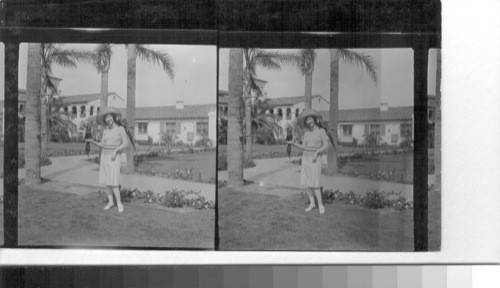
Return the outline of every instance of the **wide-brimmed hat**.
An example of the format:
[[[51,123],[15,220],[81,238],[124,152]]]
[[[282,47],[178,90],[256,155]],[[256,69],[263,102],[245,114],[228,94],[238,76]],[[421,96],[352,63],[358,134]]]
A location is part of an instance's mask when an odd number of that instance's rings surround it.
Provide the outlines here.
[[[305,120],[309,117],[313,117],[316,121],[316,119],[320,119],[321,120],[322,118],[318,111],[311,109],[305,109],[298,115],[297,122],[301,127],[307,127]]]
[[[105,107],[101,109],[97,115],[96,118],[97,123],[101,125],[101,126],[105,126],[106,124],[104,120],[106,116],[110,114],[112,115],[119,116],[121,117],[122,115],[120,111],[117,108],[113,107]]]

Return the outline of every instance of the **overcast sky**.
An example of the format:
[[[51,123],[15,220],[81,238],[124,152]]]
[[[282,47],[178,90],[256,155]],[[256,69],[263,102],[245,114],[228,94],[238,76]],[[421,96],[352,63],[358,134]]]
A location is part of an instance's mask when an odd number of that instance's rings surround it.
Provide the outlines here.
[[[341,109],[377,107],[382,103],[389,103],[389,106],[413,106],[413,49],[350,49],[357,52],[372,56],[377,65],[378,79],[377,83],[371,80],[362,69],[355,65],[340,63],[340,78],[339,82],[340,88],[339,105]],[[295,67],[283,66],[280,71],[275,71],[257,68],[257,77],[268,82],[264,88],[269,98],[275,98],[304,95],[305,79]],[[313,94],[319,94],[328,100],[329,96],[329,77],[330,73],[329,54],[328,49],[316,49],[317,56],[313,76]],[[219,89],[227,90],[229,57],[229,49],[220,49],[219,84]],[[429,54],[429,71],[428,84],[429,94],[435,94],[435,62],[436,53],[433,49]],[[299,50],[283,49],[275,51],[290,52],[296,52]]]
[[[174,105],[177,98],[183,99],[186,104],[215,103],[216,63],[215,46],[207,46],[150,45],[150,48],[167,51],[175,61],[175,77],[173,81],[168,78],[160,67],[154,66],[137,59],[137,106]],[[358,67],[340,62],[340,85],[341,93],[339,101],[340,108],[345,109],[353,108],[374,107],[386,102],[391,106],[402,106],[413,105],[413,51],[409,49],[355,49],[355,51],[373,56],[377,63],[379,78],[376,84]],[[76,69],[69,69],[54,67],[54,76],[64,79],[60,85],[63,95],[71,95],[93,93],[100,93],[100,77],[90,65],[82,64]],[[265,88],[269,97],[299,96],[304,94],[304,78],[296,68],[284,66],[281,71],[269,71],[262,69],[257,70],[258,77],[269,82]],[[109,91],[113,91],[126,99],[126,51],[124,45],[116,45],[114,49],[109,78]],[[317,55],[313,77],[313,92],[329,99],[329,55],[327,49],[316,49]],[[228,64],[229,49],[220,49],[219,89],[227,90]],[[428,89],[430,94],[435,95],[436,50],[431,49],[429,55]],[[27,45],[22,44],[20,51],[20,63],[19,88],[26,89],[26,67]],[[68,44],[63,47],[91,50],[95,44]],[[4,69],[0,69],[0,99],[4,99]],[[0,55],[4,55],[4,45],[0,42]],[[0,67],[4,67],[4,57],[0,57]],[[298,50],[279,50],[285,52],[294,52]],[[383,65],[379,64],[381,57]]]
[[[216,104],[216,46],[158,45],[146,45],[150,48],[161,51],[165,51],[172,57],[175,64],[174,70],[175,76],[173,81],[165,74],[162,68],[143,61],[138,57],[137,63],[136,106],[151,106],[174,105],[177,99],[184,100],[185,104]],[[61,95],[68,96],[82,94],[100,93],[100,76],[90,64],[79,64],[77,69],[71,69],[54,66],[53,71],[54,76],[63,79],[60,85]],[[126,100],[127,53],[124,45],[115,45],[113,49],[113,53],[109,75],[109,86],[108,91],[116,93]],[[27,45],[21,43],[19,70],[19,88],[26,89]],[[67,44],[63,47],[85,50],[92,50],[97,44]],[[0,95],[3,100],[3,88]]]

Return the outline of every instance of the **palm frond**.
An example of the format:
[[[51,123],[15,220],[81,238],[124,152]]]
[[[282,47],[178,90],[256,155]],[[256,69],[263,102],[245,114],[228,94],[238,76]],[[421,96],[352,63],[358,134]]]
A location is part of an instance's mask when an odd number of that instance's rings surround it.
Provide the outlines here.
[[[371,56],[356,52],[345,49],[339,49],[339,55],[341,59],[348,63],[355,64],[359,67],[364,68],[369,76],[373,81],[377,82],[377,77],[375,60]]]
[[[138,45],[136,47],[137,54],[145,61],[157,65],[161,65],[164,71],[165,71],[169,78],[174,79],[174,62],[171,56],[167,52],[161,51],[157,51],[144,47],[146,46]]]
[[[71,68],[77,68],[77,62],[93,63],[94,57],[93,53],[89,51],[82,51],[74,49],[65,49],[55,46],[50,51],[49,49],[46,59],[46,66],[52,66],[53,64],[64,67]]]
[[[300,70],[302,75],[305,75],[311,73],[314,69],[314,64],[316,57],[316,52],[312,49],[301,49],[296,56],[295,59],[297,67]]]
[[[93,65],[99,73],[101,73],[107,70],[109,70],[110,65],[110,61],[113,53],[110,44],[100,44],[94,49],[93,54]]]

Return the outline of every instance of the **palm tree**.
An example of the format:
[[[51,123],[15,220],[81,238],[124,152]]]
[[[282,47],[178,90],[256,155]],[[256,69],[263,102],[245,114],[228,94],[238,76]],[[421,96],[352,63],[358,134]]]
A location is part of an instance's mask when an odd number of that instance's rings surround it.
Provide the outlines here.
[[[99,44],[94,50],[93,57],[94,55],[93,64],[95,68],[96,68],[97,72],[101,74],[101,94],[100,105],[101,109],[107,107],[108,99],[108,78],[111,60],[112,54],[112,46],[115,45],[107,44]]]
[[[42,43],[40,47],[42,65],[41,86],[42,84],[41,95],[42,98],[41,111],[42,155],[46,153],[48,148],[48,140],[50,137],[50,132],[47,115],[49,114],[48,110],[51,102],[52,96],[58,93],[57,88],[52,81],[53,74],[52,69],[54,65],[70,68],[77,68],[77,62],[91,62],[93,58],[91,52],[81,51],[74,49],[65,49],[60,45],[49,43]]]
[[[25,179],[27,185],[39,184],[41,180],[40,170],[41,158],[40,118],[40,95],[42,92],[42,64],[42,59],[40,51],[40,44],[36,44],[28,43],[28,50],[27,77],[27,82],[26,86],[27,90],[26,116],[25,161],[26,174]]]
[[[436,110],[435,119],[434,148],[434,160],[435,164],[436,184],[436,189],[441,189],[441,49],[437,49],[436,77]]]
[[[296,57],[296,63],[302,75],[305,76],[305,95],[304,93],[306,99],[304,107],[306,109],[312,109],[312,74],[314,70],[314,64],[316,56],[316,52],[312,49],[301,49]]]
[[[262,99],[258,98],[254,104],[252,108],[252,127],[253,131],[254,131],[260,128],[266,128],[273,132],[273,137],[274,135],[275,139],[279,132],[280,126],[277,121],[274,114],[265,113],[272,107],[269,103],[271,99]]]
[[[253,136],[252,129],[252,104],[253,106],[252,96],[257,98],[262,96],[262,92],[260,88],[256,83],[256,78],[257,74],[256,71],[257,67],[272,70],[281,70],[281,64],[289,64],[294,63],[295,57],[290,54],[284,54],[274,51],[265,51],[260,49],[248,48],[243,50],[245,63],[244,72],[244,90],[243,90],[245,102],[245,136],[246,140],[245,153],[246,157],[250,157],[252,153]]]
[[[137,56],[146,61],[154,64],[161,65],[166,74],[172,79],[174,78],[174,62],[168,53],[161,51],[156,51],[139,44],[128,44],[126,50],[127,48],[127,92],[126,117],[130,132],[134,135],[135,119],[135,108],[136,71],[136,60]],[[124,173],[131,173],[134,168],[134,163],[133,159],[134,155],[133,147],[129,146],[127,150],[127,164]]]
[[[62,130],[74,132],[77,127],[73,122],[69,113],[63,110],[65,105],[63,102],[62,96],[61,98],[52,98],[51,102],[48,106],[48,114],[47,116],[49,128],[48,131],[51,131],[56,128],[60,128]]]
[[[364,68],[372,80],[376,82],[377,81],[376,68],[373,58],[367,55],[344,49],[329,49],[330,57],[330,111],[329,124],[335,142],[337,141],[338,135],[337,131],[338,127],[338,113],[339,109],[338,105],[339,95],[339,63],[340,59],[347,63],[354,64]],[[334,173],[337,173],[337,151],[334,149],[328,149],[328,169]]]
[[[243,176],[243,154],[242,131],[242,117],[240,108],[242,104],[243,86],[244,79],[243,76],[243,49],[230,49],[229,54],[229,67],[228,92],[229,96],[228,103],[228,144],[227,151],[228,173],[228,187],[238,187],[244,185]]]

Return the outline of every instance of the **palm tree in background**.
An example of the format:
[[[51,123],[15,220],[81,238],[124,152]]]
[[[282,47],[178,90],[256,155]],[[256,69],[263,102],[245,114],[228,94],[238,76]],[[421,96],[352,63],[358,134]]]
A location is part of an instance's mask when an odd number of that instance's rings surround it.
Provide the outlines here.
[[[25,155],[25,163],[26,173],[25,180],[27,185],[39,184],[41,181],[41,170],[40,166],[41,162],[41,151],[40,122],[41,100],[40,96],[42,92],[42,54],[40,53],[41,45],[37,44],[29,43],[28,48],[27,75],[26,93],[27,97],[26,102],[26,126],[25,147],[24,151]]]
[[[100,90],[101,94],[100,105],[101,109],[108,106],[108,78],[111,61],[112,54],[112,47],[115,45],[107,44],[100,44],[94,49],[93,56],[93,62],[92,60],[93,65],[97,71],[101,76],[101,85]]]
[[[243,174],[243,154],[242,119],[241,111],[244,79],[243,70],[243,49],[230,49],[229,53],[228,96],[229,94],[228,105],[228,136],[227,143],[228,181],[228,187],[238,187],[244,185]]]
[[[303,76],[305,76],[305,92],[304,94],[306,99],[304,107],[306,109],[312,109],[312,76],[314,69],[315,60],[317,55],[314,49],[301,49],[296,56],[295,61],[298,68]]]
[[[42,84],[41,93],[41,124],[42,144],[41,151],[43,156],[47,151],[50,134],[48,114],[53,112],[49,111],[52,102],[53,96],[58,94],[57,88],[52,80],[53,74],[52,70],[54,65],[69,68],[77,68],[77,62],[83,62],[90,63],[92,60],[92,53],[85,51],[81,51],[74,49],[64,49],[61,45],[50,43],[43,43],[40,45],[41,61],[42,65],[41,86]]]
[[[277,121],[276,116],[265,112],[268,111],[272,108],[270,104],[270,99],[257,98],[252,108],[252,131],[257,131],[255,130],[265,128],[273,132],[273,137],[276,139],[280,129],[281,128]]]
[[[376,67],[375,62],[371,56],[345,49],[329,49],[330,59],[330,109],[329,122],[330,132],[336,142],[338,138],[338,117],[339,109],[338,105],[339,97],[339,61],[341,60],[345,62],[345,63],[354,64],[365,69],[365,71],[373,81],[377,81]],[[328,149],[328,169],[334,173],[336,173],[338,169],[337,164],[337,151],[334,149]]]
[[[136,97],[135,93],[136,87],[136,61],[138,56],[145,61],[157,65],[161,65],[168,77],[173,80],[174,76],[174,63],[172,58],[167,52],[161,51],[157,51],[150,49],[143,45],[137,44],[129,44],[126,46],[127,52],[127,92],[126,115],[127,125],[133,137],[134,136],[135,120],[135,108]],[[127,164],[124,173],[131,173],[134,169],[134,160],[133,162],[134,152],[133,147],[129,146],[127,149]]]
[[[243,50],[244,56],[244,61],[245,65],[243,69],[244,79],[244,85],[243,96],[245,100],[245,140],[246,138],[245,153],[245,157],[251,157],[252,151],[253,140],[252,125],[254,113],[252,106],[257,101],[252,101],[253,97],[257,98],[262,97],[262,92],[260,88],[256,83],[256,75],[257,77],[256,69],[260,68],[277,71],[281,69],[281,64],[290,64],[294,63],[295,59],[294,55],[290,54],[285,54],[275,51],[266,51],[261,49],[247,48]]]

